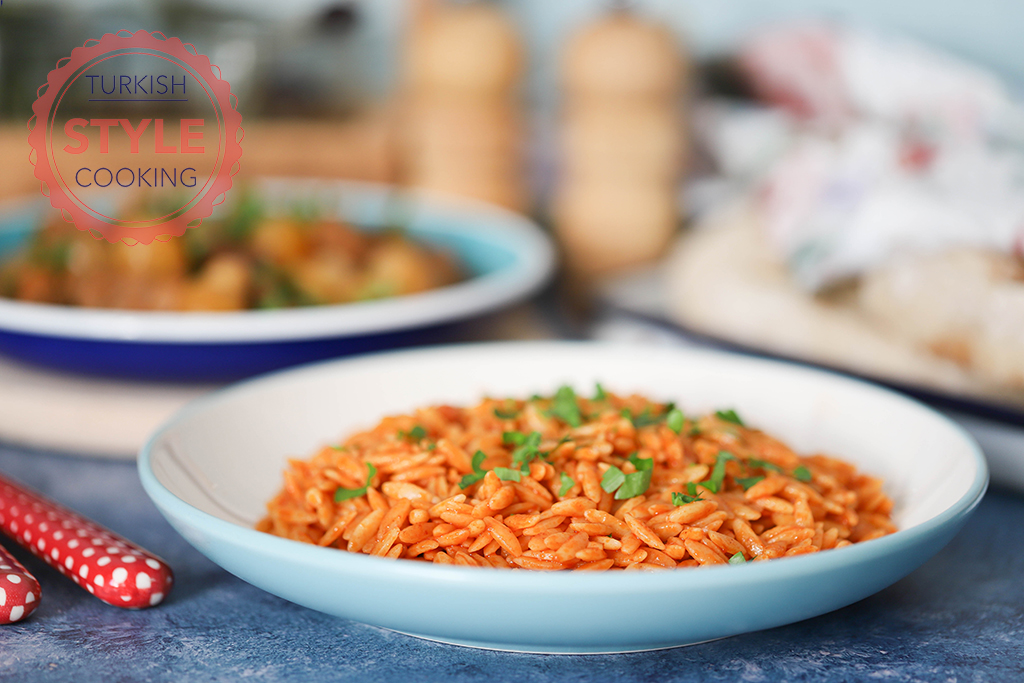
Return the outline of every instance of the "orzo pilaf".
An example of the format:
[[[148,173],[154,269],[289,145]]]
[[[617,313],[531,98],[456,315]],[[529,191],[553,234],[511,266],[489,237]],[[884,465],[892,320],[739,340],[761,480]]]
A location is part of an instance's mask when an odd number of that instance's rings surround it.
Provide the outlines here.
[[[292,460],[284,474],[285,486],[268,504],[268,515],[257,528],[278,536],[359,553],[455,565],[552,570],[658,569],[759,561],[816,552],[870,540],[894,532],[891,503],[879,479],[859,473],[853,465],[825,455],[801,456],[762,431],[746,426],[733,409],[697,417],[637,395],[620,397],[598,387],[594,398],[578,397],[570,387],[562,387],[553,398],[489,399],[472,408],[437,406],[383,419],[374,429],[356,434],[340,445],[325,447],[310,460]]]

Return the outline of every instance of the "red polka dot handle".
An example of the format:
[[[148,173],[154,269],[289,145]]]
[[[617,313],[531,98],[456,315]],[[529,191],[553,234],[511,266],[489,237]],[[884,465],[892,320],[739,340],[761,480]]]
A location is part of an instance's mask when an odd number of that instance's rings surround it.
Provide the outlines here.
[[[143,608],[159,604],[171,588],[173,577],[170,567],[158,557],[114,533],[5,477],[0,474],[0,530],[92,594],[110,605],[127,608]]]
[[[0,624],[10,624],[25,618],[35,610],[39,603],[41,592],[40,586],[36,578],[30,573],[4,548],[0,545]]]

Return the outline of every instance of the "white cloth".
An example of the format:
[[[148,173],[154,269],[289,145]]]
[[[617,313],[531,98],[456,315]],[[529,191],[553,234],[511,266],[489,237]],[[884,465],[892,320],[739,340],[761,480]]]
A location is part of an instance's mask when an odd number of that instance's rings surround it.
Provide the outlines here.
[[[759,93],[770,103],[785,110],[796,123],[785,150],[757,185],[768,237],[804,287],[811,291],[862,273],[902,255],[965,246],[1012,252],[1019,250],[1024,221],[1024,113],[994,74],[905,39],[884,37],[859,29],[818,24],[798,24],[767,30],[753,37],[741,51],[741,60]]]

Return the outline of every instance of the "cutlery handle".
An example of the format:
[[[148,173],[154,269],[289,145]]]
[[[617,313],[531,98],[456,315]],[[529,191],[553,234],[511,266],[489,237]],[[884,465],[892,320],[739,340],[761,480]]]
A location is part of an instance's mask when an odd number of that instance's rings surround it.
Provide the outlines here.
[[[35,610],[41,597],[41,588],[36,578],[4,548],[0,545],[0,624],[10,624],[25,618]]]
[[[159,604],[167,594],[173,582],[172,570],[164,561],[133,543],[72,511],[5,477],[0,474],[0,530],[102,601],[114,606],[128,608],[143,608]]]

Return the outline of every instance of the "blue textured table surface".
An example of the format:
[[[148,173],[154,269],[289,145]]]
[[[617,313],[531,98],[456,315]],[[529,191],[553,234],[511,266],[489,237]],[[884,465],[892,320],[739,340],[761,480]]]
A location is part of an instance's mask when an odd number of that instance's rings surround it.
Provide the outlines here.
[[[139,612],[106,606],[9,541],[4,542],[43,584],[43,601],[26,622],[0,627],[0,679],[16,681],[230,681],[240,679],[298,681],[568,681],[865,681],[1024,681],[1024,531],[1024,498],[991,491],[958,537],[935,558],[891,588],[845,609],[798,624],[689,647],[638,654],[577,656],[525,655],[475,650],[428,642],[306,610],[241,582],[206,559],[171,529],[144,494],[133,464],[36,453],[0,445],[0,470],[167,558],[176,572],[176,587],[162,606]]]

